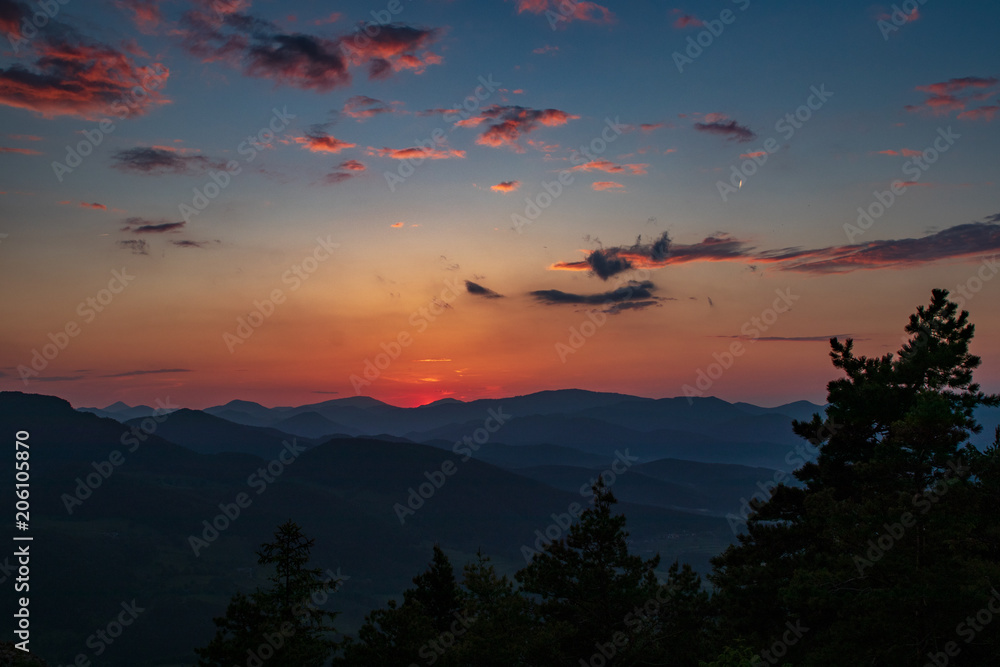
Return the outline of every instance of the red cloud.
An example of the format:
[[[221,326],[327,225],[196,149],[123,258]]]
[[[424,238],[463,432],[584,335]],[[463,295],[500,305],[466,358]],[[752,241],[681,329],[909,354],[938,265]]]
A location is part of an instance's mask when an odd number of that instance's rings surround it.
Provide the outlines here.
[[[223,61],[241,69],[249,76],[271,79],[277,83],[318,92],[325,92],[348,85],[352,79],[350,68],[367,67],[369,79],[383,79],[395,72],[408,69],[420,74],[427,66],[442,63],[442,58],[427,49],[440,36],[441,30],[416,28],[401,24],[368,24],[366,29],[334,39],[298,33],[286,34],[272,23],[252,16],[235,12],[221,18],[217,13],[198,9],[186,13],[176,34],[181,36],[186,49],[206,62]]]
[[[13,134],[9,134],[6,136],[10,139],[20,141],[41,141],[42,137],[34,135]]]
[[[602,171],[608,173],[630,173],[633,175],[645,175],[650,164],[635,163],[637,164],[617,164],[605,159],[592,161],[572,167],[569,171]]]
[[[992,105],[990,106],[985,106],[960,113],[957,117],[958,119],[967,120],[984,120],[988,122],[993,120],[1000,109],[1000,105]]]
[[[681,29],[692,27],[703,27],[705,23],[693,15],[687,14],[681,14],[673,23],[674,28]],[[680,13],[680,10],[674,10],[675,14]]]
[[[330,135],[319,133],[308,134],[304,137],[298,137],[294,138],[295,142],[303,146],[306,150],[316,153],[338,153],[344,149],[356,147],[356,144],[340,140]]]
[[[338,12],[333,12],[328,16],[324,18],[317,19],[312,22],[315,25],[322,25],[327,24],[334,23],[338,21],[343,17],[342,13]]]
[[[599,181],[592,184],[592,189],[596,191],[603,191],[620,189],[624,189],[625,186],[623,184],[612,181]]]
[[[506,194],[516,191],[520,186],[520,182],[515,180],[511,181],[507,181],[491,186],[490,190]]]
[[[745,153],[740,155],[740,158],[753,159],[751,158],[761,157],[767,154],[766,151],[752,151],[754,152]]]
[[[156,0],[116,0],[115,5],[121,9],[125,9],[132,12],[132,19],[141,32],[149,34],[155,31],[162,21],[162,16]]]
[[[141,114],[151,107],[167,103],[158,90],[169,77],[169,69],[157,63],[150,67],[139,67],[124,53],[104,44],[64,41],[38,41],[33,45],[38,55],[32,69],[17,66],[0,70],[0,104],[32,111],[49,118],[66,114],[94,120],[106,115]],[[146,94],[137,97],[132,90],[142,88]]]
[[[368,168],[364,164],[356,160],[348,160],[340,164],[338,168],[358,172],[364,171]]]
[[[0,146],[0,154],[7,153],[19,154],[26,155],[42,155],[43,153],[39,151],[31,149],[22,148],[4,147]]]
[[[881,154],[893,156],[898,156],[913,157],[922,155],[922,151],[911,149],[905,149],[905,148],[898,151],[890,149],[888,150],[878,151],[877,154]]]
[[[429,159],[436,160],[441,159],[462,158],[466,158],[466,152],[462,150],[444,149],[436,149],[420,147],[411,147],[400,149],[395,149],[385,148],[377,149],[369,147],[367,151],[369,155],[400,160],[413,159]]]
[[[78,204],[79,207],[92,209],[97,210],[108,210],[108,206],[98,203],[90,203],[81,201]],[[58,202],[61,205],[71,205],[74,203],[69,200],[65,200]]]
[[[517,0],[517,10],[519,14],[525,12],[536,14],[550,12],[549,21],[554,27],[557,22],[577,20],[599,23],[612,23],[616,20],[614,14],[604,6],[584,0],[571,2],[567,0]]]
[[[639,128],[644,132],[651,132],[662,128],[666,126],[666,124],[662,122],[657,123],[644,123],[639,125]]]
[[[492,123],[476,140],[477,144],[495,147],[507,146],[518,152],[524,152],[524,148],[518,142],[521,136],[535,130],[540,126],[560,126],[580,117],[557,109],[535,109],[518,106],[509,106],[493,105],[483,110],[478,116],[460,121],[455,125],[462,127],[474,126],[483,123]]]
[[[995,92],[971,93],[967,91],[990,88],[998,84],[998,79],[994,77],[963,77],[916,87],[915,90],[929,94],[923,103],[918,105],[906,105],[906,110],[913,112],[924,112],[934,115],[947,115],[954,111],[965,112],[967,103],[981,101],[995,94]],[[974,113],[970,116],[965,116],[965,119],[976,119],[978,115]]]

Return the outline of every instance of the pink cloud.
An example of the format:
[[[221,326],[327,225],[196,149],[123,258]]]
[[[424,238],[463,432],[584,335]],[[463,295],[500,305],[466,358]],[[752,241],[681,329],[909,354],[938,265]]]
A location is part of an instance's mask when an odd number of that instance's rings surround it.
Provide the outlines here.
[[[594,191],[624,190],[625,186],[623,184],[612,181],[599,181],[592,184],[591,186]]]
[[[517,190],[521,185],[519,181],[514,180],[510,181],[505,181],[495,185],[491,186],[491,190],[505,194],[511,193]]]

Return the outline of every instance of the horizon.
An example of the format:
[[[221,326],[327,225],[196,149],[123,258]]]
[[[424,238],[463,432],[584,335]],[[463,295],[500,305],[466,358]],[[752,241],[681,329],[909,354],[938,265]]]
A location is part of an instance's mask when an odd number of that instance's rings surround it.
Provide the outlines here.
[[[570,387],[656,398],[684,396],[689,388],[730,401],[776,406],[798,400],[825,403],[827,382],[840,376],[829,364],[829,337],[855,338],[858,352],[873,357],[898,350],[908,316],[938,288],[947,288],[979,328],[971,350],[984,360],[976,376],[985,391],[1000,392],[999,206],[996,201],[1000,55],[993,46],[1000,5],[967,8],[923,3],[910,14],[864,2],[825,7],[822,22],[802,3],[727,0],[716,7],[635,2],[617,8],[590,1],[567,13],[556,0],[339,3],[336,11],[303,1],[281,4],[259,0],[120,1],[85,10],[65,4],[35,27],[28,3],[6,1],[1,24],[9,46],[0,55],[1,276],[8,287],[0,361],[0,389],[56,394],[81,405],[146,404],[167,396],[184,405],[212,405],[218,396],[239,395],[263,404],[365,394],[389,404],[417,407],[449,396],[464,401]]]
[[[196,407],[185,405],[177,408],[203,411],[209,408],[222,407],[233,402],[245,402],[254,403],[267,409],[296,408],[333,401],[367,398],[392,407],[401,408],[418,408],[442,402],[453,401],[468,403],[480,400],[502,400],[510,398],[520,398],[541,393],[554,392],[579,391],[594,393],[619,395],[625,398],[637,398],[651,400],[663,400],[686,399],[685,395],[654,397],[616,392],[602,392],[577,388],[562,388],[560,389],[545,389],[530,393],[505,396],[485,397],[464,400],[449,396],[419,405],[399,405],[365,395],[332,397],[325,400],[299,404],[278,404],[270,405],[241,398],[234,398],[221,402],[213,402]],[[732,404],[747,403],[760,408],[775,409],[795,403],[804,402],[824,408],[825,403],[817,403],[803,399],[770,405],[765,405],[743,401],[728,401],[717,396],[708,395],[701,397],[691,397],[692,402],[703,399],[716,399]],[[48,394],[67,401],[77,410],[93,408],[103,410],[120,402],[130,408],[142,406],[154,407],[150,404],[140,403],[130,404],[123,401],[115,401],[102,405],[75,405],[73,401],[57,395]],[[37,394],[40,392],[22,392],[30,394]]]

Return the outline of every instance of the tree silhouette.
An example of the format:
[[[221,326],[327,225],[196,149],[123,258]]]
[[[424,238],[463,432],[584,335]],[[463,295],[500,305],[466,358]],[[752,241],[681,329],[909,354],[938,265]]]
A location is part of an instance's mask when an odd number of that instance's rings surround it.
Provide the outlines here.
[[[431,563],[426,571],[413,578],[414,587],[404,591],[402,605],[391,599],[385,609],[376,610],[368,614],[355,639],[348,639],[344,644],[343,655],[336,664],[356,666],[367,666],[425,664],[432,660],[434,664],[443,666],[455,664],[455,654],[450,651],[457,639],[455,630],[462,626],[461,615],[464,594],[456,583],[451,563],[440,547],[435,544]]]
[[[984,606],[997,579],[996,511],[984,512],[989,500],[996,501],[997,467],[967,441],[969,434],[981,430],[972,415],[975,407],[1000,405],[1000,397],[984,394],[971,378],[981,360],[968,351],[975,328],[942,289],[933,291],[929,306],[919,307],[905,328],[910,338],[898,353],[875,358],[854,355],[853,341],[830,340],[833,364],[847,376],[829,383],[826,416],[793,423],[794,432],[820,446],[819,458],[794,473],[802,487],[778,486],[767,502],[756,504],[740,542],[712,561],[724,627],[759,649],[775,645],[791,622],[810,629],[781,651],[797,666],[841,664],[921,665],[960,638],[955,626]],[[943,654],[953,664],[995,664],[997,650],[981,641],[962,645],[959,659]]]
[[[265,589],[259,588],[249,596],[239,592],[232,597],[225,616],[214,619],[216,634],[205,648],[196,649],[200,667],[230,667],[234,664],[246,664],[252,656],[273,667],[318,667],[326,663],[337,645],[330,639],[335,613],[324,611],[316,601],[338,585],[339,581],[323,581],[322,570],[307,567],[314,541],[305,537],[300,526],[290,520],[278,527],[272,542],[264,543],[257,552],[259,565],[274,566],[268,580],[271,585]]]
[[[667,664],[677,665],[696,664],[693,654],[683,658],[666,655],[685,642],[696,654],[701,643],[699,621],[689,624],[690,614],[678,614],[678,599],[693,608],[698,608],[696,619],[707,613],[708,598],[701,590],[700,579],[687,567],[672,566],[667,582],[661,585],[654,572],[661,558],[657,555],[647,560],[629,553],[624,515],[612,515],[611,508],[617,501],[600,477],[593,487],[594,504],[583,512],[578,523],[571,525],[566,536],[552,542],[515,576],[524,592],[538,596],[538,615],[558,636],[562,664],[591,664],[592,659],[618,665]],[[679,627],[694,625],[694,632],[682,638]]]

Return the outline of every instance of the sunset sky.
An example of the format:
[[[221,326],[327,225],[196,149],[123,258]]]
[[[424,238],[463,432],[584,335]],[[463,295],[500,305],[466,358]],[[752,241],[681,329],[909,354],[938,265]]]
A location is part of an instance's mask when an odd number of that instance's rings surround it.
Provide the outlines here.
[[[398,405],[417,405],[448,397],[464,400],[573,387],[657,397],[680,396],[700,379],[704,394],[768,405],[803,399],[823,402],[831,378],[827,338],[853,336],[861,354],[898,350],[907,318],[939,286],[956,292],[976,323],[983,389],[1000,391],[1000,212],[1000,53],[996,40],[1000,6],[994,2],[816,3],[750,0],[672,3],[533,0],[380,0],[349,2],[234,0],[100,0],[39,3],[0,0],[0,274],[4,310],[0,341],[0,389],[60,395],[78,406],[165,400],[196,409],[238,398],[282,406],[364,394]]]

